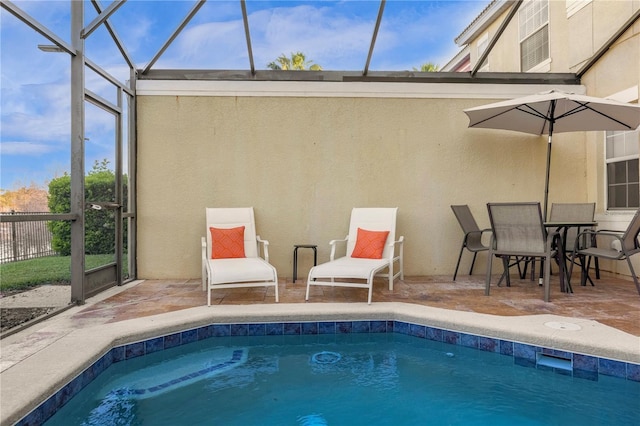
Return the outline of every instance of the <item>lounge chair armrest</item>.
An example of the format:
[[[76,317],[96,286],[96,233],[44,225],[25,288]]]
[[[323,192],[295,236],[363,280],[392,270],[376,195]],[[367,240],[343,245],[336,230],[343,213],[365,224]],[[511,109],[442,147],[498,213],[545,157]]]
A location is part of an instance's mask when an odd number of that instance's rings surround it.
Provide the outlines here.
[[[346,243],[348,240],[349,236],[348,235],[343,239],[339,239],[331,240],[329,243],[331,247],[330,256],[330,261],[336,260],[335,259],[335,257],[336,247],[338,243]]]
[[[201,237],[201,243],[202,261],[205,262],[206,262],[207,257],[206,250],[207,246],[205,237]]]
[[[256,238],[258,245],[258,255],[260,255],[260,245],[262,245],[263,257],[268,264],[269,260],[269,256],[268,249],[269,241],[267,240],[262,240],[260,236],[258,235],[257,234]]]
[[[403,256],[404,238],[404,236],[400,236],[397,240],[389,244],[389,245],[391,249],[391,258],[392,260]],[[398,251],[398,255],[396,255],[396,247],[399,247]]]

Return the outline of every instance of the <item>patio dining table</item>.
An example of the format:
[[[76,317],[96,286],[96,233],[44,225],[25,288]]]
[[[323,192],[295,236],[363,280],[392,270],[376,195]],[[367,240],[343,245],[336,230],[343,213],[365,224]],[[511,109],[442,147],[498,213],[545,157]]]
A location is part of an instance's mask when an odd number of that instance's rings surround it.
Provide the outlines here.
[[[552,229],[558,232],[559,240],[557,244],[557,248],[559,256],[558,262],[562,258],[564,262],[564,270],[566,281],[566,285],[562,285],[563,281],[561,279],[561,291],[569,293],[573,293],[572,287],[570,282],[569,269],[567,266],[567,260],[571,261],[568,256],[566,250],[567,234],[570,228],[578,228],[578,232],[584,228],[591,228],[598,225],[598,223],[593,221],[586,222],[584,221],[550,221],[544,222],[544,226],[549,229]]]

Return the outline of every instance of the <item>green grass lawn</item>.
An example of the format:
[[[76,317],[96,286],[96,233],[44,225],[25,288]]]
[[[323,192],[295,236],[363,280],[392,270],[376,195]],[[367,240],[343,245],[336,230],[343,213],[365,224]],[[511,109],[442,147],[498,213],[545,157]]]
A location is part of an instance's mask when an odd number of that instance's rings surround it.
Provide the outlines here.
[[[70,284],[70,256],[51,256],[3,264],[0,264],[0,291],[17,290],[33,286],[44,284]],[[103,255],[89,255],[85,257],[85,267],[87,270],[113,262],[114,257],[112,253]]]

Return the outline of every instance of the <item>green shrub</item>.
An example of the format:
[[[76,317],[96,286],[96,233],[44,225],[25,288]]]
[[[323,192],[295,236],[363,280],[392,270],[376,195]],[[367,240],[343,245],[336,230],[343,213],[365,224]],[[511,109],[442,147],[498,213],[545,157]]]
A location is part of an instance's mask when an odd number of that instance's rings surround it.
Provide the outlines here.
[[[87,209],[85,213],[85,254],[90,255],[115,253],[115,216],[113,210],[99,210]],[[108,161],[104,159],[102,163],[95,162],[94,167],[85,178],[85,200],[92,202],[113,202],[115,198],[115,173],[108,169]],[[66,174],[60,177],[52,179],[49,185],[49,210],[53,213],[66,213],[70,212],[71,186],[71,177]],[[49,228],[53,235],[52,240],[52,247],[59,255],[66,256],[71,255],[71,223],[67,221],[54,221],[49,223]],[[125,178],[124,191],[126,201],[127,185]]]

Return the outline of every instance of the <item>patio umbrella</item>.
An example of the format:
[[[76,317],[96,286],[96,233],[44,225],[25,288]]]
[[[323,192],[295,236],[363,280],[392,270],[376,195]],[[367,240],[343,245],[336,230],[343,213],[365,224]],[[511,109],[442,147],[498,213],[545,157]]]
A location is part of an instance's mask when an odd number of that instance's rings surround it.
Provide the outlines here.
[[[544,218],[546,221],[547,213],[549,178],[552,142],[552,135],[559,132],[633,130],[640,126],[640,105],[630,104],[607,99],[567,93],[555,90],[536,94],[468,109],[464,110],[470,120],[469,127],[511,130],[538,135],[548,134],[548,142],[544,201]]]

